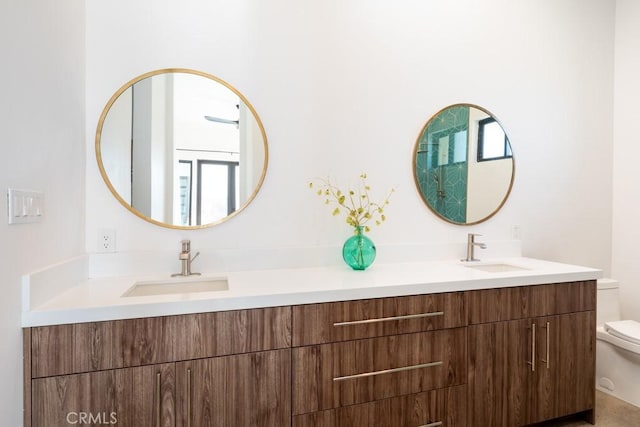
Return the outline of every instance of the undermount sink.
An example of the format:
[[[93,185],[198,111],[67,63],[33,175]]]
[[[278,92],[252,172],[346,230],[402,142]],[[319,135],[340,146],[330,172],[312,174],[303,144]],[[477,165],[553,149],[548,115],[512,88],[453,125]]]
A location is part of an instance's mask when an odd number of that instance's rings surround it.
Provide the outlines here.
[[[142,281],[134,283],[121,297],[150,296],[155,295],[178,294],[185,294],[203,292],[207,292],[224,291],[229,289],[228,279],[223,277],[204,278],[200,277],[180,277],[157,281]]]
[[[480,264],[466,265],[464,267],[487,272],[508,272],[528,270],[530,269],[526,268],[513,265],[501,263],[493,263],[489,264]]]

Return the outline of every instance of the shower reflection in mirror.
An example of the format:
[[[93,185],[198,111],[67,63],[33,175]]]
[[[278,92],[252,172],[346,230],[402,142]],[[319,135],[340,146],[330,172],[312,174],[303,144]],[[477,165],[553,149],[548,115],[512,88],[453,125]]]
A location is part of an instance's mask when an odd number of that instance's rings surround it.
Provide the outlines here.
[[[467,224],[480,222],[491,216],[504,202],[510,190],[513,176],[513,161],[510,143],[502,127],[490,113],[483,109],[467,104],[457,104],[443,109],[430,119],[421,132],[416,145],[414,163],[415,180],[421,195],[430,209],[447,221],[458,224]]]

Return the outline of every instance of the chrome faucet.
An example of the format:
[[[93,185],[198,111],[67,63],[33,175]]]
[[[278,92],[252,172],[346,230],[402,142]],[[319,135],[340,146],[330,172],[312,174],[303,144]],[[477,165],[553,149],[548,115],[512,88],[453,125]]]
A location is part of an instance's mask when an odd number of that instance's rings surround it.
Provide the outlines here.
[[[475,234],[469,233],[467,239],[467,255],[466,259],[460,260],[466,262],[476,261],[480,260],[475,258],[474,253],[475,245],[482,249],[486,249],[486,244],[474,241],[476,236],[482,236],[479,234]]]
[[[191,273],[191,264],[199,254],[198,251],[192,258],[190,252],[190,240],[182,240],[181,243],[182,248],[178,258],[181,262],[181,273],[176,273],[171,275],[171,277],[182,276],[200,275],[202,273]]]

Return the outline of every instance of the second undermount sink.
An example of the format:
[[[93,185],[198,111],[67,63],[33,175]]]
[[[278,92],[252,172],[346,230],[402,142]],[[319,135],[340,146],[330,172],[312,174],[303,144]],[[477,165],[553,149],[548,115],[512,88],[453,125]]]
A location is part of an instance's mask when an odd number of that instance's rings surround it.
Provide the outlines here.
[[[225,291],[229,289],[228,279],[224,277],[179,277],[170,279],[155,281],[142,281],[134,283],[121,297],[149,296],[156,295],[179,294],[185,294],[203,292]]]
[[[472,264],[466,265],[464,267],[487,272],[512,272],[517,271],[530,270],[527,268],[521,267],[509,264],[501,263],[487,263],[483,264]]]

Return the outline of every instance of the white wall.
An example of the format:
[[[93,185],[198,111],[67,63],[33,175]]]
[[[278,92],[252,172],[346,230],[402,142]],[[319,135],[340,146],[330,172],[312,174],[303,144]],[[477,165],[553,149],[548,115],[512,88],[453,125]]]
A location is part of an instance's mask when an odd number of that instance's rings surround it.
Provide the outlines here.
[[[640,133],[638,133],[638,100],[640,96],[640,82],[638,78],[640,71],[640,24],[640,3],[635,0],[618,0],[616,12],[615,57],[614,149],[613,190],[613,229],[612,276],[621,282],[622,315],[626,318],[640,320],[640,267],[638,247],[640,240],[640,229],[637,225],[637,220],[640,216],[640,170],[636,162],[640,155]]]
[[[346,185],[367,171],[375,194],[383,196],[389,187],[397,185],[384,226],[374,229],[371,236],[378,245],[465,241],[466,232],[482,232],[486,241],[511,238],[511,226],[520,226],[525,255],[610,269],[612,95],[614,0],[535,0],[439,1],[405,0],[391,4],[383,0],[321,1],[250,1],[192,0],[185,3],[166,0],[113,1],[87,3],[87,251],[95,252],[97,229],[117,228],[119,251],[159,248],[177,248],[180,237],[190,237],[197,248],[340,245],[349,232],[305,186],[309,179],[330,174]],[[269,169],[262,189],[248,209],[230,221],[210,229],[191,232],[161,229],[127,213],[110,195],[98,174],[91,143],[102,107],[123,83],[144,72],[165,67],[189,67],[216,75],[240,90],[253,104],[265,125],[270,147]],[[516,158],[516,176],[512,195],[500,213],[488,222],[471,228],[449,225],[431,214],[419,197],[412,178],[412,148],[423,124],[443,106],[466,101],[485,107],[499,117],[509,135]]]
[[[22,426],[22,349],[20,275],[75,256],[83,252],[85,148],[84,133],[84,4],[81,0],[60,1],[48,0],[8,0],[0,3],[0,48],[1,56],[0,79],[3,83],[0,99],[0,268],[0,311],[1,315],[0,330],[1,377],[0,400],[1,425]],[[7,226],[5,195],[7,188],[34,189],[45,193],[45,216],[42,223]]]
[[[43,190],[47,215],[41,224],[10,226],[0,220],[0,268],[2,292],[0,338],[2,357],[0,399],[4,425],[21,425],[21,390],[20,275],[81,253],[84,245],[92,253],[99,228],[117,228],[119,251],[176,247],[181,236],[191,237],[197,247],[282,247],[340,245],[349,231],[323,207],[305,185],[310,178],[330,174],[346,184],[367,170],[375,193],[382,195],[391,184],[398,187],[388,211],[389,222],[371,234],[378,244],[464,241],[466,232],[482,232],[488,241],[509,238],[512,224],[522,227],[524,254],[610,269],[611,223],[614,0],[527,0],[445,1],[404,0],[392,3],[380,0],[325,1],[243,0],[237,2],[148,0],[107,2],[7,0],[0,7],[1,81],[6,82],[0,102],[1,131],[0,190],[12,187]],[[106,101],[124,82],[149,70],[173,66],[198,69],[219,76],[243,92],[260,114],[270,141],[269,171],[261,192],[246,212],[212,229],[189,232],[162,229],[135,218],[113,199],[98,175],[93,148],[95,125]],[[516,178],[512,195],[502,211],[486,223],[471,228],[454,226],[438,220],[422,203],[414,187],[411,169],[413,145],[424,122],[444,105],[466,101],[486,107],[499,117],[510,137],[516,158]],[[617,64],[614,276],[630,284],[634,276],[634,231],[628,224],[637,216],[632,158],[637,158],[636,134],[631,132],[633,99],[640,92],[632,75],[640,68],[630,44],[638,38],[639,11],[633,0],[618,0]],[[86,65],[86,128],[82,114]],[[86,202],[83,196],[83,177],[86,181]]]

